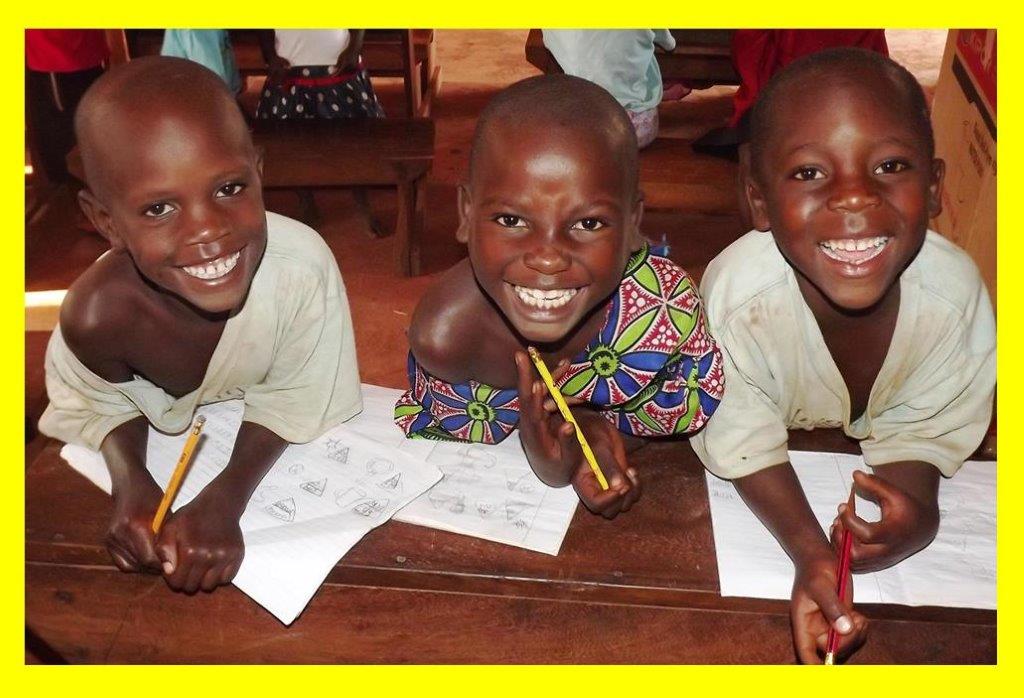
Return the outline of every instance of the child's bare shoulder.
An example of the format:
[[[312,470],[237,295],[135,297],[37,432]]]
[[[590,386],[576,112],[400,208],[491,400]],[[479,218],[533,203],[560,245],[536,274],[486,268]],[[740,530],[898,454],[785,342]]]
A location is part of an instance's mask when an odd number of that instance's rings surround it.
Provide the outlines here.
[[[487,335],[488,324],[494,321],[495,312],[477,284],[468,259],[461,261],[444,273],[424,295],[415,309],[409,331],[410,348],[418,363],[430,374],[451,382],[463,382],[469,378],[481,348],[479,340]]]
[[[134,270],[129,255],[112,252],[102,257],[85,271],[70,287],[61,305],[60,318],[60,329],[65,342],[79,360],[99,376],[115,380],[121,364],[126,361],[125,350],[130,344],[131,336],[144,329],[139,326],[142,294],[142,283]]]

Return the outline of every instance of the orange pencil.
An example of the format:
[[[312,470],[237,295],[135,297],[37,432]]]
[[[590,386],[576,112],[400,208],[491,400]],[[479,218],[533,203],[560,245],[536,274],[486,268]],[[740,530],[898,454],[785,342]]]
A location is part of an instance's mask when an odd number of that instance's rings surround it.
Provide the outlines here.
[[[154,534],[158,533],[169,508],[174,500],[205,422],[205,417],[199,414],[194,422],[192,430],[185,443],[184,447],[153,520],[151,528]]]
[[[837,567],[837,594],[841,601],[846,601],[847,583],[850,569],[852,542],[852,536],[849,530],[844,527],[841,540],[840,551]],[[831,624],[828,633],[824,664],[833,666],[839,640],[839,634]],[[851,514],[855,514],[855,495],[852,485],[847,504]]]

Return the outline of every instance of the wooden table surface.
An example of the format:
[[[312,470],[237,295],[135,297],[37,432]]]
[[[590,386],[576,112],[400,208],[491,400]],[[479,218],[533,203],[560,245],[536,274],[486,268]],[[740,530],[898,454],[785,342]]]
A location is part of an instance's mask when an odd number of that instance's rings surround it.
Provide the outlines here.
[[[26,469],[26,621],[29,631],[69,662],[481,663],[786,663],[794,661],[786,602],[720,597],[704,471],[686,442],[650,444],[632,456],[644,480],[644,496],[631,511],[609,522],[579,507],[558,557],[392,521],[372,531],[338,563],[302,615],[288,628],[234,587],[189,597],[169,590],[160,577],[123,574],[113,566],[101,542],[111,507],[110,499],[59,459],[59,443],[49,442]],[[859,663],[994,663],[996,659],[996,612],[979,610],[863,604],[860,608],[871,620],[868,642],[852,661]],[[794,435],[793,448],[850,451],[850,444],[833,432]]]

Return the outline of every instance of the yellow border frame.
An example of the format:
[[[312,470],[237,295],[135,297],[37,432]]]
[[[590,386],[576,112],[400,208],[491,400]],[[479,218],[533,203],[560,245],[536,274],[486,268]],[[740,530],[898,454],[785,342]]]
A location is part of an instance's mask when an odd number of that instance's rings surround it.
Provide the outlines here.
[[[1021,618],[1017,598],[1020,563],[1013,546],[1020,537],[1020,514],[1013,501],[1021,494],[1021,468],[1015,464],[1023,450],[1012,420],[1024,413],[1013,401],[1024,372],[1012,362],[1020,347],[1020,305],[1010,302],[1023,290],[1024,278],[1008,268],[1022,253],[1023,238],[999,218],[998,264],[1001,323],[999,335],[1001,459],[998,487],[999,521],[999,662],[998,667],[849,667],[838,680],[833,671],[779,667],[720,668],[712,667],[480,667],[338,668],[256,667],[72,667],[24,667],[24,474],[23,459],[24,359],[23,32],[24,27],[127,26],[305,26],[343,23],[347,26],[428,26],[454,28],[553,26],[649,26],[740,27],[831,27],[884,26],[888,28],[953,27],[997,27],[999,31],[1000,122],[1014,125],[1021,97],[1016,88],[1021,60],[1019,15],[991,2],[862,1],[854,7],[836,2],[813,6],[742,0],[726,4],[655,0],[642,3],[520,0],[512,5],[395,1],[349,8],[317,1],[271,9],[193,0],[145,5],[119,2],[91,3],[53,1],[8,9],[11,21],[0,30],[3,72],[12,104],[1,114],[6,124],[2,146],[3,212],[12,249],[3,256],[0,301],[3,318],[3,381],[13,392],[2,402],[2,443],[13,444],[15,452],[1,472],[3,490],[11,493],[0,512],[2,581],[0,653],[6,691],[69,691],[76,695],[146,693],[224,694],[236,689],[275,692],[287,684],[289,693],[326,691],[455,696],[506,695],[628,691],[632,693],[786,695],[811,691],[888,694],[899,690],[930,695],[1008,692],[1016,677],[1021,643],[1010,631]],[[1000,132],[998,160],[1014,163],[1021,150],[1013,127]],[[1010,201],[1023,179],[1013,166],[999,180],[1000,201]],[[615,637],[601,639],[614,657]]]

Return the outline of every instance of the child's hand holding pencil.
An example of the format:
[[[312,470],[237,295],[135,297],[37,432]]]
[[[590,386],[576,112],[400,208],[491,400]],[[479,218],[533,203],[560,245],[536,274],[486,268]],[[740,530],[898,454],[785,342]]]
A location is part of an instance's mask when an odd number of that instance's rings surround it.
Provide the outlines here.
[[[840,658],[849,656],[865,641],[868,627],[867,619],[851,607],[848,601],[841,601],[837,593],[838,579],[836,574],[837,560],[834,555],[827,555],[818,560],[797,564],[790,611],[794,642],[798,658],[803,664],[821,664],[828,650],[830,629],[834,629],[837,643],[833,648],[834,656]],[[848,579],[846,587],[847,600],[853,597],[852,581]]]
[[[574,424],[564,418],[561,411],[551,412],[544,408],[544,401],[555,397],[543,380],[538,380],[538,374],[529,356],[518,351],[515,357],[517,369],[520,409],[520,436],[529,461],[538,477],[550,486],[562,486],[571,483],[585,506],[593,512],[610,519],[630,508],[640,496],[640,483],[636,471],[629,466],[621,436],[612,424],[592,410],[581,408],[570,413]],[[568,365],[561,363],[550,376],[553,390],[555,384]],[[577,427],[584,438],[578,438]],[[585,448],[590,451],[590,459],[585,452]]]
[[[834,664],[837,658],[850,655],[866,639],[867,619],[852,609],[853,590],[850,557],[852,537],[845,529],[834,548],[834,558],[820,560],[813,564],[798,565],[791,609],[794,637],[799,658],[803,663],[819,663],[818,654],[823,652],[825,664]],[[852,487],[845,507],[854,512],[855,495]]]

